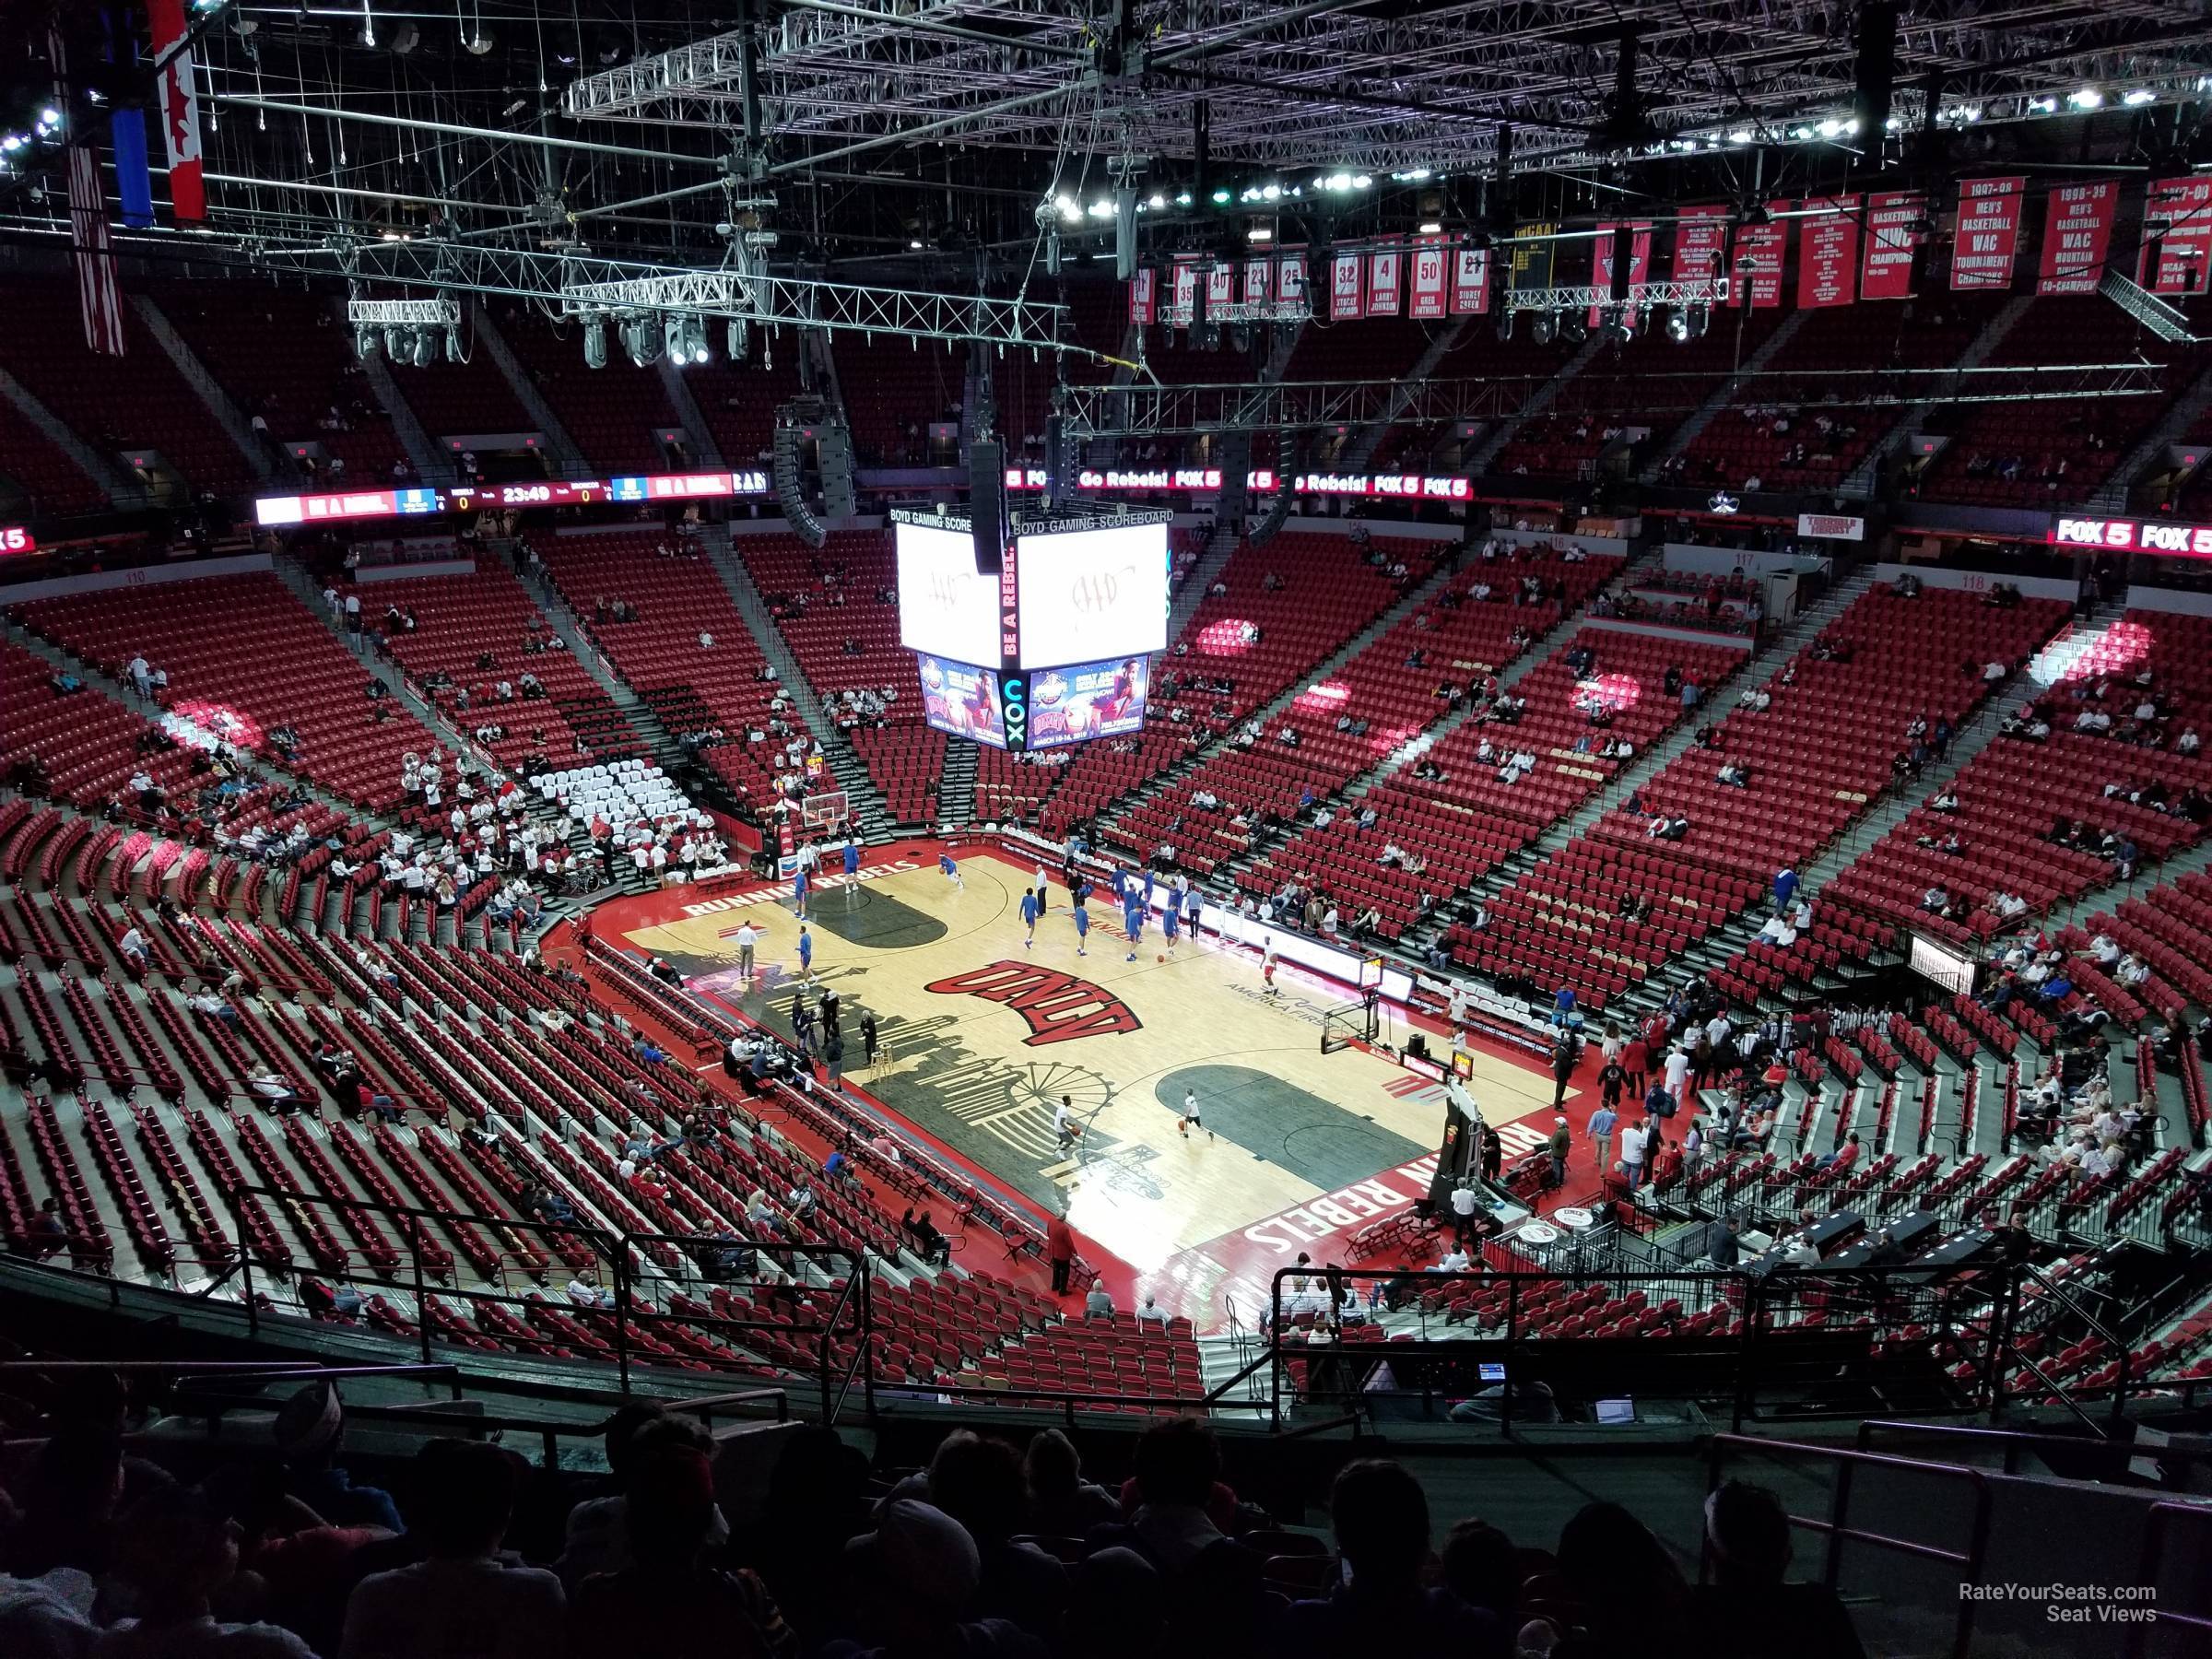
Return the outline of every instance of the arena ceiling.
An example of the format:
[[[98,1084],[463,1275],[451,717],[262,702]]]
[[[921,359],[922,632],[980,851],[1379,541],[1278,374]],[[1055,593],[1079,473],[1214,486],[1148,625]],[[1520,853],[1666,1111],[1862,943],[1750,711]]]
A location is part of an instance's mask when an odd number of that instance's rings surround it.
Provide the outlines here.
[[[1286,218],[1282,240],[1412,228],[1415,218],[1494,219],[1830,188],[1884,169],[1924,171],[1995,159],[2141,167],[2189,153],[2212,76],[2212,17],[2203,0],[1927,0],[1905,6],[1777,0],[709,0],[705,5],[582,0],[320,0],[293,4],[194,4],[210,219],[153,255],[407,242],[690,266],[717,265],[747,231],[780,268],[973,290],[1031,261],[1047,229],[1080,261],[1109,242],[1116,185],[1135,193],[1147,250],[1236,242],[1258,214]],[[0,230],[25,235],[63,223],[53,156],[31,144],[0,180]],[[18,0],[4,27],[9,122],[43,100],[45,18]],[[133,8],[67,0],[56,12],[76,65],[97,64],[109,27],[130,33]],[[105,96],[133,97],[133,70],[104,68],[79,76]]]

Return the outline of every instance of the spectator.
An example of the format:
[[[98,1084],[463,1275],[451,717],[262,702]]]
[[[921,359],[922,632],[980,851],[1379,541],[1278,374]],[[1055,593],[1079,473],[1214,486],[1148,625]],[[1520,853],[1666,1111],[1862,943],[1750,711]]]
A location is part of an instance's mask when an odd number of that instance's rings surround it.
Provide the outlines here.
[[[112,1525],[125,1483],[121,1437],[113,1430],[72,1426],[53,1433],[38,1450],[27,1477],[14,1486],[22,1508],[0,1549],[0,1571],[18,1579],[34,1578],[58,1568],[72,1568],[95,1576],[109,1567]]]
[[[1047,1536],[1081,1537],[1092,1527],[1109,1524],[1120,1519],[1120,1505],[1106,1488],[1082,1479],[1079,1454],[1071,1441],[1058,1429],[1040,1431],[1030,1441],[1024,1462],[1030,1501],[1028,1531]]]
[[[963,1619],[962,1613],[978,1591],[982,1568],[974,1541],[959,1523],[928,1503],[899,1498],[885,1505],[875,1530],[853,1540],[845,1550],[852,1581],[869,1589],[863,1608],[867,1642],[833,1641],[825,1649],[824,1659],[935,1659],[942,1655],[967,1655],[969,1659],[1041,1659],[1045,1647],[1013,1625],[999,1618]]]
[[[1221,1659],[1262,1653],[1267,1649],[1266,1614],[1272,1601],[1262,1586],[1263,1558],[1221,1531],[1229,1517],[1212,1512],[1220,1457],[1211,1427],[1199,1418],[1180,1418],[1145,1431],[1135,1451],[1136,1504],[1126,1524],[1095,1529],[1087,1539],[1093,1548],[1126,1547],[1144,1558],[1160,1574],[1162,1605],[1168,1629],[1177,1633],[1180,1651]]]
[[[978,1553],[980,1574],[976,1592],[967,1610],[987,1618],[1003,1618],[1046,1641],[1055,1633],[1069,1594],[1065,1571],[1059,1561],[1033,1545],[1011,1541],[1026,1524],[1028,1499],[1021,1457],[1006,1442],[962,1430],[952,1432],[939,1445],[928,1469],[927,1492],[930,1502],[965,1528]]]
[[[1554,1659],[1611,1659],[1612,1655],[1633,1653],[1641,1659],[1701,1659],[1710,1650],[1691,1633],[1687,1616],[1688,1593],[1678,1568],[1656,1537],[1620,1505],[1600,1500],[1584,1506],[1562,1529],[1557,1553],[1559,1572],[1571,1586],[1586,1619],[1586,1628],[1553,1647]]]
[[[295,1633],[272,1624],[218,1622],[212,1603],[238,1573],[239,1547],[228,1519],[197,1489],[171,1486],[142,1500],[127,1512],[117,1527],[112,1589],[119,1591],[135,1616],[117,1623],[99,1638],[93,1649],[102,1659],[314,1659],[312,1649]]]
[[[1466,1605],[1447,1588],[1423,1588],[1421,1576],[1430,1556],[1430,1513],[1423,1488],[1402,1465],[1389,1460],[1365,1459],[1347,1464],[1335,1477],[1331,1495],[1331,1522],[1347,1574],[1328,1599],[1300,1601],[1291,1606],[1284,1626],[1296,1651],[1348,1651],[1371,1645],[1379,1651],[1500,1659],[1511,1650],[1504,1624],[1493,1614]]]
[[[347,1469],[336,1461],[343,1439],[344,1415],[335,1384],[317,1381],[291,1396],[278,1411],[273,1429],[279,1454],[290,1472],[287,1490],[324,1519],[337,1525],[377,1525],[397,1535],[407,1530],[390,1495],[377,1487],[354,1485]]]
[[[1469,1607],[1485,1610],[1500,1621],[1512,1621],[1519,1603],[1524,1571],[1509,1535],[1495,1526],[1477,1519],[1465,1519],[1452,1526],[1440,1554],[1442,1585]]]
[[[1784,1583],[1792,1554],[1789,1518],[1773,1492],[1739,1481],[1729,1481],[1712,1493],[1704,1508],[1715,1582],[1690,1592],[1691,1621],[1700,1633],[1700,1651],[1710,1659],[1769,1659],[1769,1655],[1788,1655],[1790,1659],[1862,1659],[1864,1651],[1848,1615],[1833,1592],[1822,1585]]]
[[[656,1405],[632,1405],[622,1407],[608,1420],[603,1444],[617,1493],[579,1502],[568,1515],[564,1548],[557,1565],[562,1579],[572,1591],[593,1573],[616,1572],[629,1565],[632,1559],[628,1523],[629,1484],[642,1458],[658,1448],[676,1447],[711,1452],[712,1441],[696,1418],[665,1413]],[[708,1544],[720,1547],[730,1534],[719,1508],[710,1519]]]
[[[590,1574],[576,1590],[569,1643],[578,1653],[641,1653],[658,1659],[797,1659],[801,1644],[759,1578],[749,1570],[714,1566],[707,1557],[716,1514],[710,1457],[698,1446],[662,1444],[641,1451],[629,1477],[626,1516],[633,1559],[618,1571]]]
[[[424,1561],[365,1578],[348,1598],[340,1659],[557,1659],[562,1650],[564,1598],[559,1579],[549,1571],[512,1565],[500,1558],[500,1546],[512,1514],[517,1482],[514,1456],[487,1442],[441,1439],[427,1443],[415,1459]]]

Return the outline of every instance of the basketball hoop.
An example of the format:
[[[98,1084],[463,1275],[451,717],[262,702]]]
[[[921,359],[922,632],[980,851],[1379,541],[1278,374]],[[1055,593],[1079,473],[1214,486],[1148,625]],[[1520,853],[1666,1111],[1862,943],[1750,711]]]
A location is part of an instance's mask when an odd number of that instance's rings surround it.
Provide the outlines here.
[[[840,833],[850,819],[848,796],[843,790],[811,793],[800,804],[801,824],[809,836],[829,836]]]

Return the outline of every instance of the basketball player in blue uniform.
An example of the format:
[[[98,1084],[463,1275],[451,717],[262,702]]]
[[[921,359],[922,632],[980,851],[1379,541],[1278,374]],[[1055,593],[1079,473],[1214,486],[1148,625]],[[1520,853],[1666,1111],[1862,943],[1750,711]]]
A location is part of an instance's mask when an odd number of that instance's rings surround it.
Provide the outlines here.
[[[940,870],[953,884],[956,888],[964,891],[964,879],[958,864],[947,851],[940,853],[939,865]]]
[[[1039,903],[1036,889],[1025,889],[1021,900],[1020,911],[1026,928],[1025,949],[1033,947],[1035,932],[1038,918]]]
[[[856,841],[849,836],[844,842],[842,858],[843,873],[845,877],[848,907],[854,902],[857,885],[857,875],[860,864],[860,854]]]
[[[1164,908],[1161,918],[1165,945],[1165,954],[1171,959],[1175,955],[1179,937],[1180,915],[1177,904],[1172,895]]]
[[[803,924],[800,930],[797,945],[798,953],[804,977],[808,982],[812,982],[811,961],[814,947],[809,930]]]
[[[1126,892],[1124,915],[1124,928],[1130,947],[1125,960],[1135,962],[1137,959],[1137,947],[1141,942],[1144,911],[1142,899],[1132,887]]]
[[[1088,883],[1079,879],[1071,888],[1072,913],[1078,938],[1078,957],[1087,956],[1086,943],[1090,922],[1086,902],[1091,889]]]
[[[808,896],[810,886],[810,877],[806,866],[802,863],[794,867],[794,899],[796,914],[803,921],[808,917]]]

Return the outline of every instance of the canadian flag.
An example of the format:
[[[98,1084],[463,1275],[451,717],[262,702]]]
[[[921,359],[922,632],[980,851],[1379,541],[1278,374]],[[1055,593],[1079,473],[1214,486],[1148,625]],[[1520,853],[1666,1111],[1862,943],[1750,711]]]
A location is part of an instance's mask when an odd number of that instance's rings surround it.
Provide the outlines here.
[[[177,219],[201,220],[206,218],[201,139],[190,51],[180,50],[169,58],[159,73],[159,108],[167,154],[172,208]],[[149,11],[157,61],[171,52],[184,39],[187,29],[184,0],[150,0]]]

